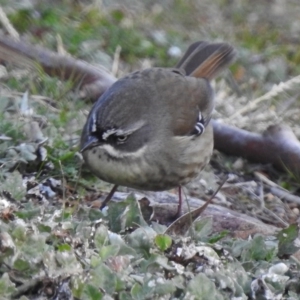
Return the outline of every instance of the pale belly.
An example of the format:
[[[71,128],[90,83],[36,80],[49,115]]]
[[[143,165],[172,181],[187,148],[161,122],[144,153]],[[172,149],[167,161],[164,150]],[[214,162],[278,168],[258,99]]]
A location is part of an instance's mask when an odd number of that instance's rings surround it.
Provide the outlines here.
[[[127,155],[113,158],[106,155],[106,151],[100,148],[91,149],[83,153],[86,163],[95,175],[101,179],[110,183],[142,190],[157,191],[166,190],[183,185],[195,178],[199,176],[201,171],[209,161],[213,150],[213,135],[212,126],[208,125],[202,136],[196,138],[186,137],[175,137],[173,142],[168,149],[162,148],[153,153],[153,151],[146,148],[133,156]]]

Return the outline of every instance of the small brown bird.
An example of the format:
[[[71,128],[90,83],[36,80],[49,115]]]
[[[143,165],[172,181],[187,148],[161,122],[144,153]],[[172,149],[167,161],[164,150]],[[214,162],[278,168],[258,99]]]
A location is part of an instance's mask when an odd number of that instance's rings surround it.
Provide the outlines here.
[[[175,68],[151,68],[134,72],[118,80],[102,95],[94,105],[90,112],[83,130],[81,140],[81,151],[87,165],[97,177],[115,185],[103,204],[102,208],[108,202],[119,185],[141,190],[158,191],[179,187],[179,198],[178,213],[180,213],[182,204],[181,191],[181,186],[196,178],[204,167],[209,162],[213,148],[213,129],[209,122],[214,108],[214,93],[209,82],[234,60],[235,54],[233,47],[226,43],[197,42],[192,44]]]

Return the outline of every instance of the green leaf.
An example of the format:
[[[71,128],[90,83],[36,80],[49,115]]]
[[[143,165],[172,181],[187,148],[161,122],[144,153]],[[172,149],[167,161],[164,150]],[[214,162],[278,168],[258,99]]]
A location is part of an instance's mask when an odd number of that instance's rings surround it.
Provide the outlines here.
[[[119,247],[115,245],[111,245],[107,246],[104,246],[100,248],[99,252],[99,256],[104,260],[110,257],[115,256],[117,255],[119,251]]]
[[[297,224],[293,224],[288,227],[280,231],[277,235],[278,241],[279,239],[278,250],[278,256],[286,258],[295,253],[300,248],[295,245],[295,241],[299,234],[299,227]]]
[[[21,225],[18,226],[13,230],[11,235],[13,238],[18,244],[23,242],[26,241],[27,236],[26,232],[26,228]]]
[[[114,9],[116,10],[111,11],[111,15],[115,20],[119,22],[123,20],[124,16],[124,12],[123,11],[119,9]]]
[[[103,294],[98,290],[100,289],[94,286],[95,285],[88,284],[84,287],[83,292],[83,293],[87,298],[84,299],[99,300],[103,299]]]
[[[146,275],[143,279],[143,280],[142,284],[137,284],[137,283],[133,286],[131,290],[131,294],[133,299],[141,300],[146,299],[162,299],[156,296],[163,296],[167,295],[168,297],[165,299],[169,299],[170,294],[172,294],[176,291],[176,287],[172,281],[167,280],[163,278],[163,274],[156,273],[155,275],[149,274]]]
[[[151,226],[153,229],[154,230],[159,234],[162,234],[166,232],[166,229],[169,228],[165,225],[160,224],[156,222],[152,222],[151,225]]]
[[[138,225],[143,226],[148,225],[145,221],[141,212],[140,207],[138,202],[133,195],[129,195],[125,201],[119,202],[112,202],[109,204],[108,215],[107,217],[109,222],[109,228],[114,232],[119,232],[129,227]]]
[[[265,239],[264,237],[260,235],[256,235],[252,240],[248,241],[248,242],[247,246],[243,249],[242,256],[242,260],[245,261],[257,261],[266,260],[270,261],[273,257],[274,258],[277,252],[277,249],[275,245],[266,243]]]
[[[107,294],[112,295],[116,290],[117,282],[117,278],[116,274],[112,271],[103,263],[100,263],[96,268],[91,270],[90,272],[91,276],[91,282],[93,285],[103,289]]]
[[[87,283],[83,277],[79,275],[75,275],[71,277],[70,286],[71,286],[74,299],[82,299],[82,296],[83,292],[87,285]]]
[[[72,249],[70,245],[68,244],[61,244],[57,246],[58,250],[58,251],[62,252],[66,251],[70,251]]]
[[[188,286],[188,294],[186,295],[186,299],[193,298],[194,295],[195,299],[207,300],[220,300],[224,299],[222,295],[217,290],[215,285],[212,280],[209,279],[205,274],[201,273],[191,280]]]
[[[140,284],[136,283],[132,286],[131,290],[131,294],[133,299],[141,299],[140,297],[141,289],[142,291],[142,286]]]
[[[162,255],[152,253],[149,257],[149,258],[143,260],[141,264],[141,269],[144,271],[149,271],[150,269],[154,269],[158,268],[170,271],[174,271],[174,267],[169,263],[168,258]]]
[[[23,183],[22,175],[19,172],[15,171],[10,173],[4,172],[6,173],[2,173],[2,169],[4,166],[8,168],[9,169],[14,167],[16,162],[18,164],[15,159],[14,157],[8,158],[10,157],[6,157],[6,159],[0,163],[1,166],[0,171],[0,190],[3,191],[3,190],[8,191],[11,195],[11,197],[17,200],[21,200],[26,194],[26,188]],[[33,205],[27,204],[24,206],[33,208],[37,209]],[[13,152],[16,150],[12,149],[9,149],[6,151],[11,152],[9,151]],[[16,153],[17,157],[16,159],[19,160],[19,157],[20,158],[18,153]],[[0,129],[0,133],[2,133],[1,130],[1,126]],[[0,152],[0,156],[1,158],[1,154]]]
[[[123,291],[118,294],[118,298],[121,300],[131,300],[133,299],[131,294],[128,292]]]
[[[103,246],[107,245],[108,241],[109,241],[108,234],[108,230],[106,226],[102,224],[96,229],[95,235],[94,238],[95,247],[96,246],[99,251]]]
[[[59,216],[55,218],[55,221],[58,222],[70,220],[72,217],[72,216],[71,212],[67,211],[68,210],[63,210]]]
[[[162,251],[164,251],[170,248],[172,244],[172,240],[170,236],[165,234],[158,234],[155,238],[155,240],[154,240],[157,247]]]
[[[14,263],[14,268],[19,271],[25,271],[29,269],[30,269],[30,265],[29,261],[22,259],[17,259]]]
[[[52,230],[51,227],[42,223],[38,223],[40,224],[37,224],[37,227],[41,233],[51,233]]]
[[[0,279],[0,299],[11,299],[11,297],[12,293],[16,291],[15,284],[11,282],[8,274],[6,273],[4,273]]]
[[[150,250],[154,245],[153,246],[153,241],[156,235],[156,233],[152,228],[148,227],[142,227],[144,228],[139,228],[127,236],[127,241],[129,245],[130,246],[138,253],[140,253],[146,257],[149,257]]]
[[[91,221],[96,221],[104,217],[103,213],[98,209],[91,208],[88,213],[90,214],[88,216]]]
[[[203,241],[207,241],[208,240],[208,236],[212,233],[213,225],[213,221],[212,217],[208,216],[210,217],[205,217],[195,220],[190,229],[191,234],[195,239]]]
[[[28,220],[32,219],[40,214],[40,209],[38,206],[37,208],[25,210],[25,209],[17,211],[15,214],[20,218],[24,220]]]
[[[137,257],[137,252],[124,241],[120,235],[110,232],[109,237],[110,244],[114,246],[118,247],[118,255],[131,255],[135,257]]]
[[[225,237],[229,234],[229,231],[228,230],[224,230],[219,233],[214,234],[213,236],[208,239],[208,243],[213,244],[219,241]]]

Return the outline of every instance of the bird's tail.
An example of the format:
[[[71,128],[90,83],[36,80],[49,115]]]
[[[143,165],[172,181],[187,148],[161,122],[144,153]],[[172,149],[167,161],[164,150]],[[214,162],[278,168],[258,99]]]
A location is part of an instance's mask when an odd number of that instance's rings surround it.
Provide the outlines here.
[[[198,41],[189,46],[186,52],[176,66],[176,68],[180,68],[185,70],[186,75],[201,78],[205,78],[211,80],[217,76],[222,71],[235,59],[236,53],[235,49],[230,45],[226,43],[210,43],[203,41]]]

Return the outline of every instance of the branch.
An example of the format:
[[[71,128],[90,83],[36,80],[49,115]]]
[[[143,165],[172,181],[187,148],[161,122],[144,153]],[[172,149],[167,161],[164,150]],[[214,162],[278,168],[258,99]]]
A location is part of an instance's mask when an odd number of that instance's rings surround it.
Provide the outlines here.
[[[64,56],[41,47],[28,44],[21,40],[14,40],[0,34],[0,60],[3,60],[12,64],[37,70],[39,65],[49,76],[56,76],[62,80],[72,80],[76,86],[82,89],[83,96],[96,99],[108,88],[116,81],[115,77],[107,72],[104,68],[96,67],[84,61],[73,58],[70,56]]]
[[[214,120],[212,121],[214,132],[214,136],[215,148],[224,153],[245,158],[250,161],[268,164],[272,164],[276,168],[285,171],[291,172],[296,175],[300,174],[300,143],[290,128],[285,125],[273,125],[269,127],[261,134],[253,133],[220,123]]]

